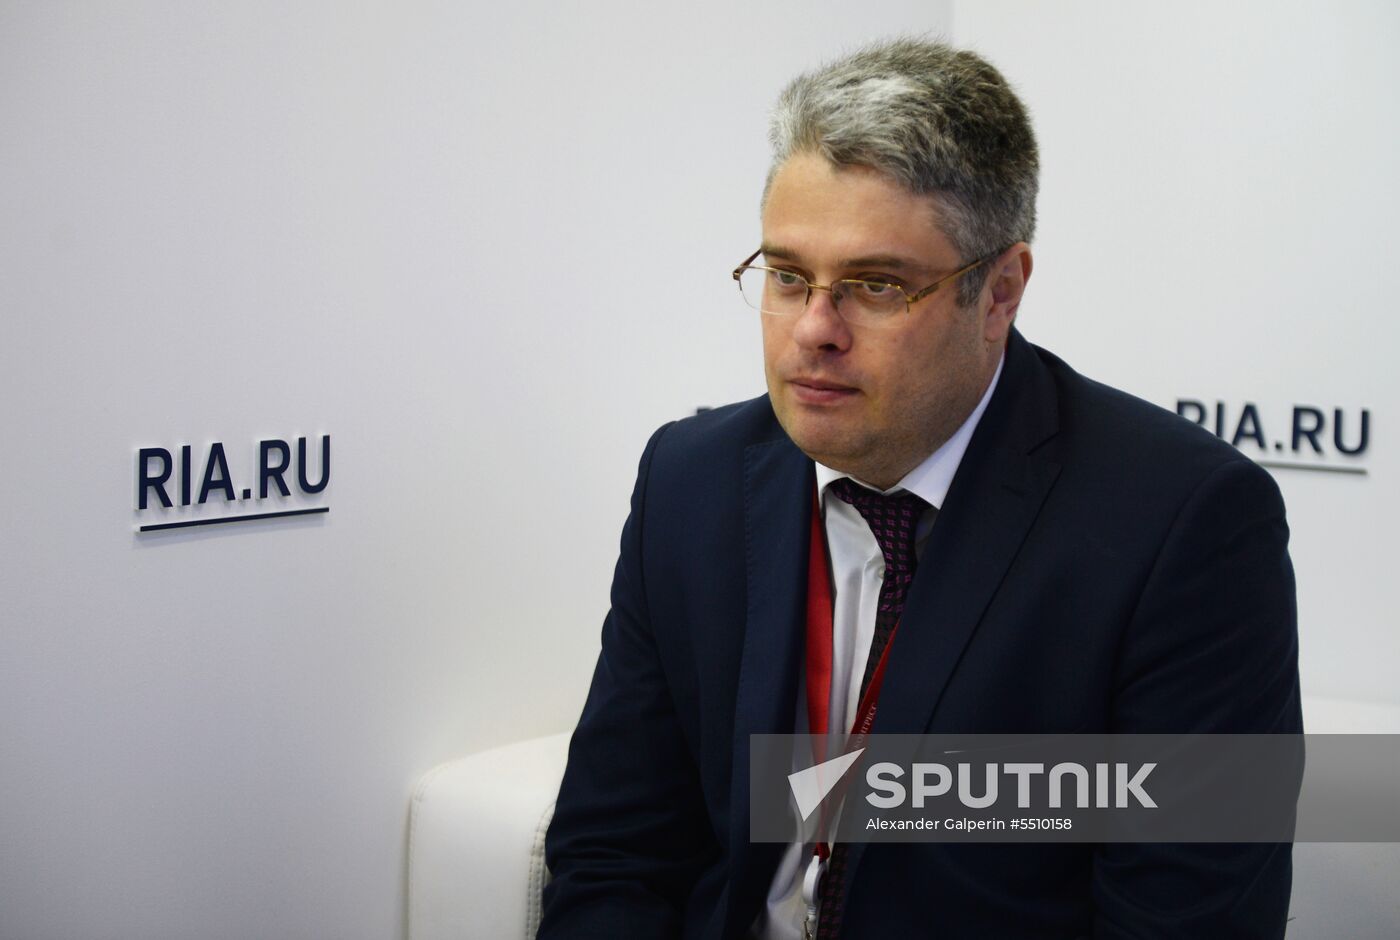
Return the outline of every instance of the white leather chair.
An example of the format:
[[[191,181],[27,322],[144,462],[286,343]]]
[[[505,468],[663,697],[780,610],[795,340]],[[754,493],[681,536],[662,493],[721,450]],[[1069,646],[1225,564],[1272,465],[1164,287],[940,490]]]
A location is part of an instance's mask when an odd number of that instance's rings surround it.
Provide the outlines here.
[[[533,940],[539,926],[541,893],[547,877],[544,860],[544,835],[550,821],[567,756],[568,733],[525,741],[472,755],[435,767],[419,781],[411,801],[409,842],[409,936],[413,940]]]
[[[1392,940],[1400,936],[1400,843],[1295,843],[1293,855],[1294,866],[1288,937],[1292,940],[1310,940],[1314,938],[1353,938],[1371,940]],[[1311,734],[1367,733],[1400,735],[1400,707],[1327,698],[1305,696],[1303,701],[1305,730]]]
[[[409,940],[532,940],[539,926],[540,893],[548,877],[542,847],[565,764],[568,734],[558,734],[487,751],[441,765],[422,777],[412,798],[409,847]],[[1290,914],[1289,939],[1345,937],[1354,940],[1400,936],[1400,843],[1298,843],[1294,851],[1294,886]],[[1400,733],[1400,707],[1308,697],[1303,704],[1309,733]]]

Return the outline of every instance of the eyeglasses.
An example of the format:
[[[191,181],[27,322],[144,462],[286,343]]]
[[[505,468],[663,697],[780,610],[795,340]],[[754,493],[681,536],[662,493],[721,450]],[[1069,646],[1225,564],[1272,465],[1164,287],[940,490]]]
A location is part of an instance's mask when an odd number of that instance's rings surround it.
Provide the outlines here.
[[[786,316],[800,314],[810,302],[814,290],[828,291],[840,315],[849,323],[864,325],[889,324],[901,314],[907,314],[911,305],[936,291],[940,287],[996,257],[998,253],[986,256],[940,279],[933,284],[911,294],[901,285],[891,281],[864,279],[839,279],[826,286],[812,283],[795,271],[750,264],[763,252],[759,249],[737,267],[732,273],[746,304],[769,315]]]

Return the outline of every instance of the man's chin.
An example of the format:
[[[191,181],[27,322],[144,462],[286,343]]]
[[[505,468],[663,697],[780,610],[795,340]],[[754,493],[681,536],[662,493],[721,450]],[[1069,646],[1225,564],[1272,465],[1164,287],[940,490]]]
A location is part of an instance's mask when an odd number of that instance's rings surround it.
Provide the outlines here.
[[[796,420],[780,421],[791,440],[807,456],[826,466],[840,470],[853,463],[859,449],[848,433],[842,433],[842,429],[830,427],[828,422],[814,422],[799,416]]]

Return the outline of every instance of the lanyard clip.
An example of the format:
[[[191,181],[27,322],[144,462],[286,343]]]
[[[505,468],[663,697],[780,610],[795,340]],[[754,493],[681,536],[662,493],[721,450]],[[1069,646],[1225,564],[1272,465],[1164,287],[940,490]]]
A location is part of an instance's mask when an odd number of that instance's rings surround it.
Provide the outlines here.
[[[804,940],[815,940],[818,926],[818,888],[824,869],[824,860],[819,853],[814,852],[804,875],[802,887],[802,895],[806,908],[803,929]]]

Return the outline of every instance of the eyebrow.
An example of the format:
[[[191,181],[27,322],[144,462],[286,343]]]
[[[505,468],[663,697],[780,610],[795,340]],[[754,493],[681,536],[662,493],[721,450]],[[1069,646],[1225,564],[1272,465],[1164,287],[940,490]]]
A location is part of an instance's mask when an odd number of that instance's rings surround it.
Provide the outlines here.
[[[897,255],[877,254],[839,260],[837,267],[844,269],[867,268],[876,268],[915,273],[927,273],[928,269],[921,263]],[[801,260],[799,253],[785,247],[766,243],[761,246],[760,252],[765,258],[796,262]]]

